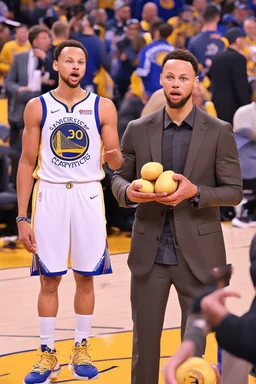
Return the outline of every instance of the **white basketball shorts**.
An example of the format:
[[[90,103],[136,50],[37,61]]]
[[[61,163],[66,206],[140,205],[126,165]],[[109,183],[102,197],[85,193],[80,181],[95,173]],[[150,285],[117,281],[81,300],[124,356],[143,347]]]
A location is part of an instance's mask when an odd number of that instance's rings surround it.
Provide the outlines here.
[[[68,268],[68,256],[70,255],[71,263],[73,271],[88,276],[111,273],[112,272],[109,253],[107,245],[106,226],[104,203],[102,188],[100,182],[56,184],[46,182],[39,180],[35,186],[33,194],[33,203],[32,226],[35,232],[36,246],[36,255],[33,256],[31,275],[37,275],[41,274],[49,277],[54,276],[62,275],[66,273]]]

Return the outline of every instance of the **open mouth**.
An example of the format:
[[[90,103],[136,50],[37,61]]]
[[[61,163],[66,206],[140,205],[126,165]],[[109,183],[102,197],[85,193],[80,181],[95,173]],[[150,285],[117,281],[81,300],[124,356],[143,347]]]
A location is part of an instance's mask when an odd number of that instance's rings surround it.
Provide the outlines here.
[[[181,96],[182,96],[180,92],[176,91],[172,91],[171,93],[170,91],[170,96],[173,100],[177,100],[181,98]]]
[[[79,74],[77,73],[71,73],[70,75],[70,79],[73,81],[77,81],[78,77],[79,79]]]

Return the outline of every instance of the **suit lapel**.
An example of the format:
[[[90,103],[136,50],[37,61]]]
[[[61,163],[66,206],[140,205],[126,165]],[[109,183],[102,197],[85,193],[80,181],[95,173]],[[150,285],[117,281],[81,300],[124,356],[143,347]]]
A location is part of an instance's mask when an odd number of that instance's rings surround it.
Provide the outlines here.
[[[152,155],[152,160],[155,162],[160,162],[161,164],[162,158],[162,143],[163,127],[163,123],[164,109],[162,108],[158,111],[157,111],[149,121],[148,130],[149,139],[151,155]]]
[[[204,113],[198,108],[196,106],[196,111],[194,124],[190,143],[187,157],[183,174],[186,178],[189,178],[190,176],[198,155],[199,151],[204,139],[205,135],[207,131],[206,120]]]

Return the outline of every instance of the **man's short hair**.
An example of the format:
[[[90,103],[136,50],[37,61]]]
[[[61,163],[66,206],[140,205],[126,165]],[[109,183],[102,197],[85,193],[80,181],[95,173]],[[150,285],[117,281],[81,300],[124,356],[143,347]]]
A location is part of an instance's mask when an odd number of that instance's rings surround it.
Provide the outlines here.
[[[165,65],[168,60],[179,60],[183,61],[190,62],[194,70],[196,77],[198,73],[198,62],[196,58],[192,53],[187,50],[183,49],[176,49],[171,52],[167,54],[163,60],[162,65],[162,71]]]
[[[46,33],[51,37],[51,35],[49,29],[45,27],[37,25],[31,27],[28,32],[28,39],[32,47],[33,40],[34,41],[42,31]]]
[[[69,27],[68,24],[62,21],[58,20],[59,21],[54,22],[52,26],[52,31],[56,37],[65,36],[66,36],[68,31],[69,31]]]
[[[54,60],[58,61],[58,59],[60,55],[62,50],[67,47],[72,47],[79,48],[84,52],[86,60],[87,60],[88,56],[88,53],[85,47],[79,42],[75,40],[69,40],[59,43],[55,49],[54,54]]]

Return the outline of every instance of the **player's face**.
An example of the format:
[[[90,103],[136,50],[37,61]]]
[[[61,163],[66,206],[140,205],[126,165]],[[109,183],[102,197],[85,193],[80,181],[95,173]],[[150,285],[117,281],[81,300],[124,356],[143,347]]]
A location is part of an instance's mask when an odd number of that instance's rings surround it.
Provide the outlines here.
[[[168,60],[164,66],[162,73],[160,77],[160,83],[163,87],[164,93],[169,107],[174,109],[178,109],[183,107],[188,101],[192,96],[192,92],[194,88],[198,85],[198,77],[196,77],[191,63],[185,61],[173,59],[172,60]]]
[[[54,62],[54,69],[58,71],[59,75],[63,82],[67,84],[69,87],[74,88],[79,87],[80,83],[84,76],[86,68],[86,58],[84,53],[82,49],[75,47],[65,47],[61,52],[57,61]]]

